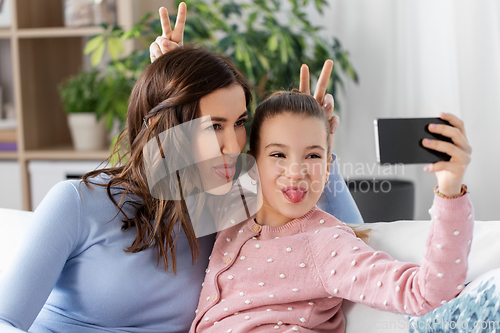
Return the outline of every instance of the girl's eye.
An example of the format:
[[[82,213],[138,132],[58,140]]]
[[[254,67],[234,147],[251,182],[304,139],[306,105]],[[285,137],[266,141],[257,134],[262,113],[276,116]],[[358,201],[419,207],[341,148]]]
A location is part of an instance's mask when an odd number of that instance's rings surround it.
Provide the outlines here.
[[[308,158],[321,158],[321,156],[317,154],[312,154],[308,156],[306,157]]]
[[[273,153],[271,154],[270,155],[270,156],[279,158],[283,158],[286,156],[282,153]]]
[[[235,127],[243,127],[245,124],[247,120],[247,118],[242,119],[239,120],[235,123]]]

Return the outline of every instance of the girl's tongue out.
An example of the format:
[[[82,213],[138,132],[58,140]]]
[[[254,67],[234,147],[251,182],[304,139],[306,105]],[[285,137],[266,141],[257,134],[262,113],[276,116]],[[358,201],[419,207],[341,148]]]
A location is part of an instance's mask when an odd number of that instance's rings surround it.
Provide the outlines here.
[[[283,190],[283,194],[287,200],[293,203],[299,203],[303,198],[305,194],[305,189],[301,187],[300,188],[294,187],[288,187]]]

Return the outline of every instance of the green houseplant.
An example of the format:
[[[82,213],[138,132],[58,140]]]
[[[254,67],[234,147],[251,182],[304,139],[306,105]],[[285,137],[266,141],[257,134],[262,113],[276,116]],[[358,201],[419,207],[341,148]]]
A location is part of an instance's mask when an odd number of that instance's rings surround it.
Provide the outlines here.
[[[324,60],[329,58],[334,60],[335,66],[328,92],[335,95],[343,85],[343,77],[347,77],[357,83],[358,77],[350,62],[348,52],[344,50],[339,40],[335,38],[328,40],[320,37],[322,28],[311,23],[305,12],[305,7],[314,2],[315,9],[321,14],[327,4],[326,0],[249,0],[244,3],[233,0],[214,0],[210,5],[202,0],[185,0],[188,10],[188,17],[185,28],[185,43],[195,42],[230,58],[249,80],[254,87],[255,102],[258,103],[274,90],[295,87],[299,80],[299,68],[302,63],[308,63],[313,80],[319,76]],[[161,32],[161,25],[159,19],[151,14],[147,14],[127,32],[117,27],[105,27],[105,32],[90,39],[85,48],[84,52],[91,55],[91,61],[94,66],[101,62],[106,48],[112,59],[111,66],[135,78],[149,62],[149,45]],[[123,48],[122,42],[127,39],[134,39],[143,42],[144,49],[136,51],[124,58],[119,59]],[[278,19],[276,13],[280,13],[281,19]],[[176,21],[173,16],[170,21]]]
[[[68,115],[68,121],[74,145],[76,150],[96,150],[104,148],[106,141],[106,130],[111,130],[115,121],[124,122],[126,114],[128,99],[131,89],[133,83],[120,72],[110,70],[103,74],[95,69],[85,71],[81,71],[77,75],[69,77],[59,84],[58,88],[59,94],[65,110]]]
[[[58,86],[59,93],[65,110],[68,115],[68,123],[74,147],[77,150],[98,150],[104,148],[106,140],[106,133],[103,120],[99,121],[96,116],[97,111],[99,104],[100,82],[99,73],[96,69],[89,71],[83,71],[74,76],[68,78]]]

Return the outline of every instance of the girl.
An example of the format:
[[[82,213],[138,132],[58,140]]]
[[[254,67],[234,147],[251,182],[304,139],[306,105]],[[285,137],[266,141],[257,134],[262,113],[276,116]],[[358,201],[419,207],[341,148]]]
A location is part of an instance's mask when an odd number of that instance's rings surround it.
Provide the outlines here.
[[[172,51],[158,59],[146,69],[136,83],[130,98],[127,117],[127,127],[120,138],[130,148],[122,165],[86,174],[83,179],[61,182],[50,191],[34,213],[29,230],[23,241],[21,250],[0,276],[0,332],[63,332],[187,332],[191,324],[214,241],[213,235],[196,239],[184,201],[153,197],[148,184],[142,151],[149,141],[169,129],[196,119],[210,116],[217,136],[216,149],[220,155],[238,155],[246,144],[245,122],[251,95],[246,81],[229,61],[207,50],[184,47]],[[178,177],[185,179],[190,175],[181,170]]]
[[[442,113],[441,118],[449,121],[454,127],[442,125],[430,126],[429,131],[451,137],[454,144],[437,141],[423,141],[426,147],[448,153],[451,157],[450,162],[440,162],[426,167],[426,171],[436,172],[439,185],[431,212],[432,222],[422,265],[397,262],[387,254],[375,251],[355,236],[353,231],[334,217],[320,210],[316,205],[328,178],[331,137],[329,133],[327,120],[320,106],[312,97],[293,91],[275,94],[258,106],[251,128],[250,151],[256,158],[263,198],[263,206],[254,219],[223,231],[218,235],[207,271],[195,321],[190,332],[344,332],[345,324],[340,308],[343,299],[359,302],[382,310],[419,315],[423,314],[454,298],[461,291],[465,279],[473,225],[473,209],[465,186],[461,185],[471,150],[466,139],[462,122],[452,115]]]

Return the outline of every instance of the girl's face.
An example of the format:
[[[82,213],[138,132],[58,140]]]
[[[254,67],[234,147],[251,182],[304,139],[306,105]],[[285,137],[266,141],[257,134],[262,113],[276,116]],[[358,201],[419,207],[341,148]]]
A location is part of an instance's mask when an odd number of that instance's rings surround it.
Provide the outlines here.
[[[246,131],[244,125],[248,115],[244,90],[240,85],[236,84],[229,87],[219,89],[200,99],[200,117],[211,117],[201,122],[194,144],[195,159],[202,162],[196,163],[206,192],[213,194],[224,194],[230,189],[235,171],[235,164],[238,156],[245,146],[246,142]],[[214,135],[217,140],[215,144]]]
[[[257,221],[261,224],[276,226],[281,226],[294,219],[302,216],[315,206],[321,195],[329,172],[327,145],[327,133],[324,123],[316,118],[305,116],[300,116],[289,113],[285,113],[264,121],[261,128],[259,152],[256,158],[263,198],[263,206],[257,214]]]

